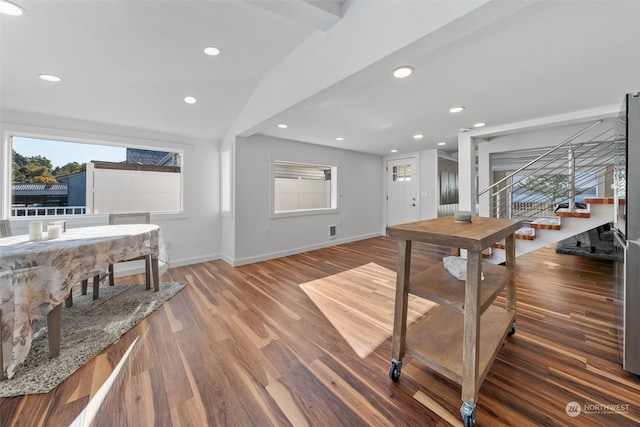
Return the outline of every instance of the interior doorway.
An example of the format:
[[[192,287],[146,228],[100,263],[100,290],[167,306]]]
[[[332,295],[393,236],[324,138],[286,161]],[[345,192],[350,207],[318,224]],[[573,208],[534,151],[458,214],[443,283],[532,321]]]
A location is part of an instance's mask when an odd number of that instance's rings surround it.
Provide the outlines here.
[[[417,159],[415,157],[406,159],[392,160],[387,161],[387,226],[416,221],[419,219],[418,177],[417,170]]]

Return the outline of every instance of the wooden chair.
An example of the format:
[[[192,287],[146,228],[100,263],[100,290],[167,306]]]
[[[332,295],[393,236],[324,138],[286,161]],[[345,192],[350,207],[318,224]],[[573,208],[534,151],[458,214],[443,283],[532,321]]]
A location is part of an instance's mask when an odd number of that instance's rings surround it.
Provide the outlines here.
[[[150,212],[141,212],[137,213],[131,213],[109,214],[109,225],[130,224],[150,224]],[[126,261],[140,260],[144,259],[145,263],[146,289],[150,289],[151,285],[151,279],[152,275],[151,268],[151,256],[141,256]],[[109,267],[108,278],[109,276],[109,286],[114,286],[114,268],[112,263]]]
[[[4,219],[0,220],[0,238],[8,237],[12,237],[12,232],[9,220],[7,219]]]

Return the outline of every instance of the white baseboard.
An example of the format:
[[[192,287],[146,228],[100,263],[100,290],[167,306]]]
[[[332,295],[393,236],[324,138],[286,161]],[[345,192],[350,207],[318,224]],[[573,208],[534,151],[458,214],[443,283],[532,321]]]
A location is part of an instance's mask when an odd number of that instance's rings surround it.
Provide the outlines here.
[[[219,260],[223,260],[228,264],[235,267],[301,253],[309,251],[381,236],[385,233],[371,233],[367,234],[343,239],[333,239],[329,241],[307,246],[243,258],[235,259],[224,254],[214,254],[198,257],[175,260],[170,260],[169,268],[191,265],[204,262]],[[115,277],[121,277],[144,273],[144,265],[141,260],[132,262],[115,264]]]
[[[129,262],[125,262],[114,264],[114,273],[115,277],[123,277],[132,275],[143,274],[145,273],[145,269],[143,261],[133,261]],[[205,256],[175,260],[170,260],[168,268],[191,265],[221,259],[221,254],[212,254]],[[161,276],[166,270],[168,265],[161,262],[160,265],[160,270]]]
[[[369,234],[342,239],[333,239],[329,241],[307,246],[295,248],[287,250],[249,257],[237,259],[230,259],[227,257],[222,258],[232,266],[239,266],[268,260],[301,253],[323,248],[348,243],[355,241],[363,240],[384,235],[380,233],[373,233]]]

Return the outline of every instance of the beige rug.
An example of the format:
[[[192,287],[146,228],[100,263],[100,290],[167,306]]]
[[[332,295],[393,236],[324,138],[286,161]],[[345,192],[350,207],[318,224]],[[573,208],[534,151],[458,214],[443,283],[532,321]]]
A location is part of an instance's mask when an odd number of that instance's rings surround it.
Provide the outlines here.
[[[159,293],[144,289],[144,285],[121,285],[110,287],[101,287],[99,300],[93,301],[91,291],[82,297],[77,290],[73,296],[73,307],[63,307],[62,316],[62,332],[59,356],[51,360],[48,356],[48,341],[46,316],[34,325],[34,339],[28,357],[18,368],[13,378],[0,382],[0,397],[8,397],[29,394],[46,393],[53,389],[75,371],[108,346],[118,340],[121,336],[154,311],[184,287],[185,283],[161,283]]]
[[[309,282],[300,285],[301,289],[305,292],[347,342],[360,358],[365,358],[381,344],[392,336],[395,299],[396,273],[374,263],[370,263],[353,269],[327,277]],[[437,304],[430,301],[409,295],[408,325],[413,323]]]

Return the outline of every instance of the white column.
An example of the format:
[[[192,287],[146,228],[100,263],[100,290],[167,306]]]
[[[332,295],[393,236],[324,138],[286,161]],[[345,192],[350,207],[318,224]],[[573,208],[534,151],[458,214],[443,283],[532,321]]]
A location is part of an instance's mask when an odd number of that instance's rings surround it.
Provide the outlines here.
[[[458,157],[459,179],[459,210],[464,211],[470,211],[473,215],[477,215],[476,206],[476,170],[475,163],[476,153],[475,142],[468,133],[458,133]]]
[[[475,145],[477,149],[478,164],[477,168],[478,191],[482,191],[488,188],[493,182],[493,175],[490,160],[489,142],[485,139],[475,139]],[[491,191],[478,196],[478,216],[483,216],[488,217],[492,216],[490,206],[490,196]],[[501,197],[506,199],[507,195],[507,192],[502,192]]]

